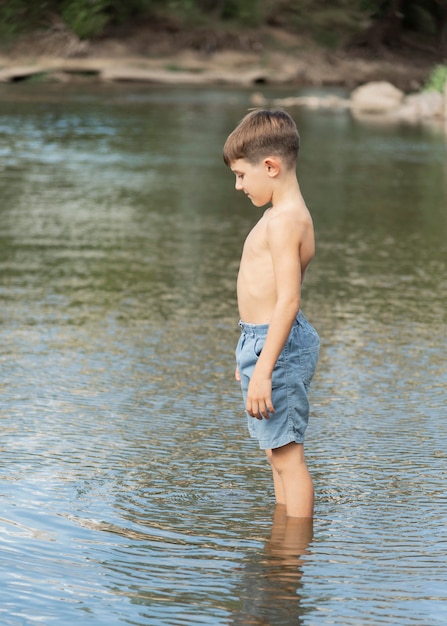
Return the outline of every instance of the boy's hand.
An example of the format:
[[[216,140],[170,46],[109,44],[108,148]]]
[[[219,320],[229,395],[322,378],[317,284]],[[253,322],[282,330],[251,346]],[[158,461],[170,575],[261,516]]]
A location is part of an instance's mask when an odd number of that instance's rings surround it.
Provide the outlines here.
[[[237,382],[241,382],[241,378],[238,366],[236,364],[235,375],[235,379]]]
[[[250,381],[247,393],[246,411],[254,418],[261,420],[262,418],[269,419],[274,412],[271,396],[272,392],[272,383],[271,378],[265,378],[257,377],[255,372]]]

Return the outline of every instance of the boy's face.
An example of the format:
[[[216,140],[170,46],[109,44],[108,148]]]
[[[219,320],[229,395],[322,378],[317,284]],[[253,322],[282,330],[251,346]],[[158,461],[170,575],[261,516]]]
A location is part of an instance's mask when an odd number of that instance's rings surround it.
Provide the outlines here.
[[[249,198],[255,206],[261,207],[267,204],[271,201],[273,193],[272,180],[267,159],[263,160],[256,164],[251,163],[245,159],[238,159],[231,164],[230,168],[236,177],[235,189],[239,191],[243,191]]]

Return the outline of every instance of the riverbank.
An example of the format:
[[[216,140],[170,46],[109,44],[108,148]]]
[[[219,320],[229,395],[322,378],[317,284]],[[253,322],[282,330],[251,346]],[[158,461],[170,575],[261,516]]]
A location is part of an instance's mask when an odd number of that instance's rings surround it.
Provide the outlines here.
[[[81,41],[64,28],[47,33],[36,34],[18,41],[8,50],[0,54],[0,81],[5,83],[25,80],[127,82],[182,84],[237,84],[241,85],[286,84],[293,86],[343,86],[351,89],[369,81],[387,81],[406,92],[415,91],[421,88],[436,61],[436,54],[428,50],[421,54],[407,46],[398,53],[385,50],[373,54],[364,50],[347,49],[327,50],[306,36],[291,34],[279,29],[270,28],[257,31],[222,35],[198,32],[188,38],[177,33],[156,33],[146,30],[126,36],[101,38],[89,42]]]

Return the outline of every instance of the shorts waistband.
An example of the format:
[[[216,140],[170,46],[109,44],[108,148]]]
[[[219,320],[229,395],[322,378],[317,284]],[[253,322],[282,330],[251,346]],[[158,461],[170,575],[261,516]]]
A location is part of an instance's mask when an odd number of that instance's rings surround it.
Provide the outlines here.
[[[238,324],[244,334],[255,337],[261,337],[266,335],[268,331],[269,324],[252,324],[244,322],[241,319]],[[294,325],[298,324],[300,320],[305,319],[303,314],[300,309],[294,323]]]
[[[246,323],[240,320],[238,324],[241,329],[241,332],[249,336],[258,337],[265,336],[267,333],[270,324],[266,324],[258,325],[254,324]]]

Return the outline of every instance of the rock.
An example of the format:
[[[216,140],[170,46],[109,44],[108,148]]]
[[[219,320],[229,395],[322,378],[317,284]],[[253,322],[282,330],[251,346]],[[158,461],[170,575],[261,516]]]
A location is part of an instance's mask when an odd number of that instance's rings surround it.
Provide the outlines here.
[[[264,107],[268,105],[268,101],[263,94],[259,92],[256,92],[251,95],[250,99],[250,103],[255,107]]]
[[[37,75],[44,75],[52,71],[54,67],[44,64],[39,64],[37,65],[6,67],[0,70],[0,82],[14,82],[27,79]]]
[[[404,92],[398,89],[390,83],[384,81],[380,82],[373,82],[360,86],[351,93],[351,107],[354,113],[381,114],[387,114],[396,110],[401,104],[404,98]]]
[[[255,70],[236,73],[227,71],[217,70],[213,71],[193,72],[184,70],[180,71],[156,68],[143,68],[133,67],[129,65],[124,66],[115,66],[107,65],[100,70],[100,79],[106,82],[139,82],[165,84],[172,84],[176,85],[183,84],[208,85],[213,84],[230,84],[251,85],[259,83],[269,82],[268,75],[262,70]]]
[[[416,107],[420,118],[424,119],[430,117],[440,117],[443,115],[444,101],[442,94],[436,91],[424,91],[424,92],[405,97],[405,103],[409,103]]]
[[[447,121],[447,87],[444,95],[437,92],[423,92],[407,96],[400,90],[388,82],[376,82],[366,84],[354,90],[348,100],[335,95],[321,95],[293,96],[273,100],[274,106],[291,107],[304,107],[312,109],[321,109],[342,110],[351,109],[353,115],[358,119],[365,117],[371,120],[371,115],[375,116],[378,120],[390,122],[402,120],[416,123],[423,120],[443,119]]]
[[[402,117],[414,119],[425,119],[429,118],[442,117],[444,105],[444,99],[441,93],[434,91],[429,91],[407,96],[398,112],[399,117]]]
[[[303,96],[282,98],[273,100],[273,104],[276,106],[286,107],[301,106],[312,109],[325,109],[342,110],[350,108],[351,104],[349,100],[333,95],[327,96]]]
[[[181,72],[152,68],[137,68],[129,66],[106,66],[101,69],[100,75],[101,79],[106,82],[136,82],[160,84],[206,84],[206,79],[204,74],[189,72]]]
[[[440,93],[434,91],[432,92],[423,92],[406,96],[401,105],[393,114],[396,119],[412,122],[418,122],[422,120],[433,119],[442,119],[445,114],[444,110],[445,106],[444,96]]]

